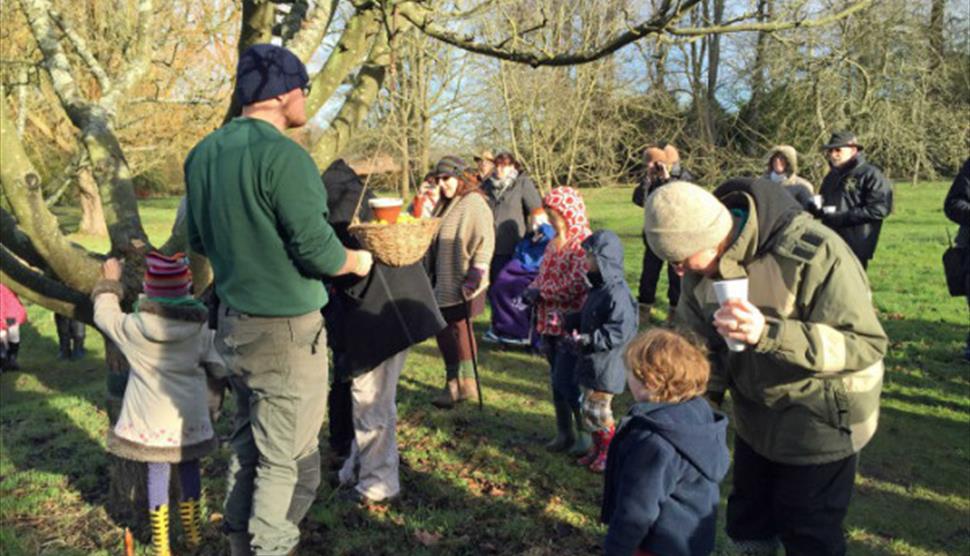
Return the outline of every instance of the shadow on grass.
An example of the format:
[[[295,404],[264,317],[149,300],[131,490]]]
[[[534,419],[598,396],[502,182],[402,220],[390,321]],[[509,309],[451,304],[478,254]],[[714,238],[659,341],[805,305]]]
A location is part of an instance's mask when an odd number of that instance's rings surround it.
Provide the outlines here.
[[[303,547],[313,554],[353,554],[368,555],[391,554],[590,554],[598,551],[599,535],[586,523],[578,527],[556,513],[578,503],[598,507],[598,488],[584,488],[567,479],[566,473],[554,474],[543,472],[569,462],[556,462],[522,434],[526,431],[516,427],[495,428],[496,413],[488,408],[482,413],[467,406],[453,411],[414,410],[400,426],[402,495],[388,509],[364,510],[338,500],[330,487],[323,488],[306,524]],[[589,483],[598,483],[597,477],[590,477]]]
[[[99,364],[92,359],[70,362],[55,359],[58,350],[55,341],[36,330],[35,325],[46,326],[44,322],[33,322],[22,328],[21,372],[5,373],[2,379],[3,404],[0,413],[4,448],[3,459],[10,464],[15,472],[0,478],[4,493],[18,492],[15,503],[5,506],[4,519],[17,529],[19,516],[58,514],[56,508],[66,508],[70,498],[65,499],[63,483],[53,489],[43,487],[63,480],[85,503],[96,506],[102,504],[109,485],[108,460],[102,444],[93,431],[104,430],[99,421],[106,421],[103,372],[98,372]],[[33,524],[21,530],[23,541],[32,538]],[[90,531],[65,531],[64,535],[70,538],[78,534],[91,535]],[[45,311],[44,318],[54,319]]]

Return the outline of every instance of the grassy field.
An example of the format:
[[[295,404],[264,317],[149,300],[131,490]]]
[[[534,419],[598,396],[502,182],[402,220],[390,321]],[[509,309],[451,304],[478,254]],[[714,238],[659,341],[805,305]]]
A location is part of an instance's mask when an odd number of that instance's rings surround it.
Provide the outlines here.
[[[434,410],[428,403],[443,381],[443,368],[433,342],[412,349],[398,392],[404,497],[387,509],[366,511],[336,501],[330,487],[324,484],[305,524],[301,554],[596,554],[605,528],[598,523],[601,479],[540,447],[554,429],[546,367],[536,356],[485,348],[480,356],[486,410],[467,405],[451,412]],[[963,300],[946,296],[940,263],[948,225],[941,210],[946,184],[898,185],[897,211],[885,225],[880,249],[870,268],[874,299],[892,342],[888,357],[880,431],[862,454],[857,489],[846,524],[852,554],[962,555],[970,553],[970,369],[960,358],[969,316]],[[106,513],[103,504],[108,485],[104,437],[107,425],[102,345],[94,330],[89,328],[90,355],[81,362],[57,362],[53,317],[40,307],[29,307],[31,323],[25,327],[22,354],[23,371],[0,376],[0,553],[7,555],[68,554],[120,554],[123,528]],[[619,233],[626,246],[627,278],[635,288],[643,246],[639,234],[641,216],[625,188],[585,191],[594,227],[608,227]],[[204,462],[204,489],[211,512],[218,512],[223,494],[227,454],[225,448]],[[164,241],[174,215],[175,199],[144,201],[142,215],[153,241]],[[207,532],[206,555],[223,553],[214,522]],[[622,415],[630,401],[625,394],[613,407]],[[95,248],[99,240],[75,238]],[[224,434],[229,426],[224,418],[217,426]],[[486,319],[475,323],[483,333]]]

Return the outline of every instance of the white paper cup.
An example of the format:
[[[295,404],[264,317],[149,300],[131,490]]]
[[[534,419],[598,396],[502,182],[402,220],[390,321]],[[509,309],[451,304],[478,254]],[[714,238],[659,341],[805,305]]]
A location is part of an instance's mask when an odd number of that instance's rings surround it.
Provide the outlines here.
[[[821,195],[813,195],[812,200],[812,201],[814,205],[817,209],[822,209],[823,205],[823,199]]]
[[[747,300],[748,296],[748,278],[718,281],[713,283],[715,293],[718,303],[722,305],[729,299],[738,299]],[[733,339],[725,338],[728,347],[731,351],[738,352],[744,351],[747,347],[745,342]]]
[[[834,214],[836,211],[836,206],[832,205],[828,205],[823,207],[822,208],[823,214]]]

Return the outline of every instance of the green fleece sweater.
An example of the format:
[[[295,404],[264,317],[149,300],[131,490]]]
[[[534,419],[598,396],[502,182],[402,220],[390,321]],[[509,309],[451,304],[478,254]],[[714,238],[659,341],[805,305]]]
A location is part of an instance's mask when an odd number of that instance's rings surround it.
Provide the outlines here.
[[[192,249],[207,256],[214,271],[216,291],[222,303],[246,314],[276,317],[295,316],[318,310],[326,304],[327,296],[319,278],[336,273],[345,264],[346,252],[327,220],[327,198],[320,176],[311,158],[303,148],[265,121],[241,116],[205,137],[189,154],[184,165],[188,206],[187,220],[189,241]]]

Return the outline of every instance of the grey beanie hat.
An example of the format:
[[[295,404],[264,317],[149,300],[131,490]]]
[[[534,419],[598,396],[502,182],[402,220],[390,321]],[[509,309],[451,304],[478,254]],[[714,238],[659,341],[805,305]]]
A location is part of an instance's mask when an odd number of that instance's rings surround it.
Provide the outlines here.
[[[647,197],[644,207],[645,213],[644,230],[650,250],[662,259],[672,262],[680,262],[704,249],[715,247],[723,241],[731,231],[733,224],[729,211],[717,198],[701,187],[684,181],[674,181],[659,188]]]

